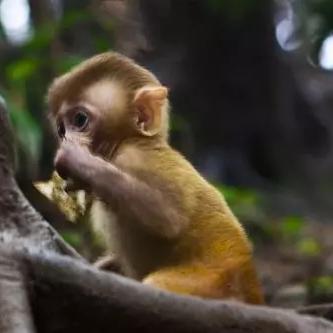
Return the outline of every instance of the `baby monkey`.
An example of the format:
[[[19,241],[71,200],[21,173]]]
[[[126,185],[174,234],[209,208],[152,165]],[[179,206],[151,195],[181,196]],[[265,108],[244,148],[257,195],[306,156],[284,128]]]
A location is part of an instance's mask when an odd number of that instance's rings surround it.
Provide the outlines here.
[[[60,144],[55,159],[55,168],[63,178],[72,180],[76,187],[90,192],[94,201],[91,210],[92,224],[102,227],[110,248],[125,275],[141,281],[146,284],[176,293],[211,298],[232,298],[251,303],[262,303],[263,299],[253,263],[251,246],[243,229],[229,208],[222,195],[202,177],[182,155],[170,147],[168,140],[169,110],[168,91],[153,74],[126,57],[109,51],[85,61],[66,74],[54,80],[49,90],[48,97],[49,108],[57,128]]]

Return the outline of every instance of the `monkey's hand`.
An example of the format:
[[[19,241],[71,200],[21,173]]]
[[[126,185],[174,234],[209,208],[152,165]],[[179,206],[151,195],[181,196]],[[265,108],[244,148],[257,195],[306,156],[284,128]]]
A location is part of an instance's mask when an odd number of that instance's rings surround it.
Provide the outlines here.
[[[61,145],[55,159],[55,166],[60,176],[66,179],[70,178],[81,186],[82,189],[91,191],[106,203],[112,207],[113,211],[120,211],[131,220],[136,221],[154,233],[169,239],[178,237],[181,231],[185,229],[189,222],[188,218],[181,212],[176,204],[157,187],[152,186],[119,169],[111,163],[99,157],[94,155],[86,148],[77,142],[69,140],[64,140]]]
[[[90,181],[92,174],[89,178],[89,173],[93,171],[92,165],[95,164],[94,161],[95,157],[91,153],[87,147],[82,145],[75,141],[71,140],[65,139],[60,146],[55,158],[54,162],[55,168],[60,176],[67,181],[67,185],[65,189],[68,191],[78,190],[81,189],[86,190],[90,190]]]

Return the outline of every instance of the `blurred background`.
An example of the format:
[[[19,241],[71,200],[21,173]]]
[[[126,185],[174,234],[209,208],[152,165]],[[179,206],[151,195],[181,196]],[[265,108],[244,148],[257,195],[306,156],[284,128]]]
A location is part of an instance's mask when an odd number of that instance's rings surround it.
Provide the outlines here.
[[[63,235],[65,239],[92,260],[102,252],[93,241],[86,224],[69,224],[57,208],[36,191],[32,185],[33,181],[50,178],[55,147],[55,141],[46,116],[45,92],[52,79],[91,55],[109,50],[117,50],[133,58],[156,74],[165,86],[169,87],[172,106],[171,133],[172,144],[193,162],[195,166],[219,188],[249,233],[254,244],[259,272],[264,285],[268,301],[275,305],[290,306],[333,301],[333,139],[333,0],[119,0],[102,1],[84,0],[0,0],[0,93],[8,104],[17,142],[17,177],[22,189],[33,204]]]

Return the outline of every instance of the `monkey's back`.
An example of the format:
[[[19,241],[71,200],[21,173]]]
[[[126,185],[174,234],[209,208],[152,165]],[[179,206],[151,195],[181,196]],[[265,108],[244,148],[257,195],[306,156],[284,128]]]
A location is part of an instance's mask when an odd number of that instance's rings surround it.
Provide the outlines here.
[[[126,164],[122,162],[121,157],[115,162],[134,176],[147,183],[152,187],[158,188],[162,191],[166,198],[170,200],[188,220],[189,224],[179,239],[168,243],[172,251],[179,260],[180,254],[185,255],[187,261],[190,256],[201,259],[208,257],[213,260],[227,256],[231,252],[242,254],[251,254],[251,247],[242,227],[229,208],[221,193],[206,181],[182,155],[168,146],[162,146],[153,150],[142,147],[138,150],[125,148],[123,153]]]
[[[184,232],[182,239],[177,245],[177,248],[182,246],[181,252],[193,257],[203,259],[208,257],[208,260],[224,259],[228,257],[230,253],[237,253],[240,255],[247,255],[252,252],[250,244],[242,227],[228,206],[223,196],[217,189],[207,182],[181,154],[169,147],[166,147],[153,153],[148,163],[156,179],[163,180],[165,191],[180,205],[183,212],[189,219],[189,226]],[[188,251],[183,251],[184,247],[188,247]],[[196,244],[195,249],[193,249],[193,244]],[[153,183],[153,177],[150,178]]]

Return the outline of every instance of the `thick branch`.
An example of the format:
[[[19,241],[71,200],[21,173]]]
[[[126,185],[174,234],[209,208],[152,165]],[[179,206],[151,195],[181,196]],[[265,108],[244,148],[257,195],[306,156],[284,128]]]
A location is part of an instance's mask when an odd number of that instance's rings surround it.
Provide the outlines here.
[[[301,308],[297,310],[298,313],[303,314],[316,316],[325,318],[330,320],[333,321],[333,303],[329,303],[325,304],[322,304],[306,306]]]
[[[29,268],[29,279],[32,283],[32,300],[38,331],[55,333],[62,332],[171,332],[200,332],[211,333],[254,332],[286,333],[293,332],[306,333],[333,332],[333,324],[321,319],[298,315],[292,311],[288,311],[256,306],[251,306],[234,302],[208,301],[190,297],[183,297],[160,291],[111,273],[100,272],[89,266],[69,258],[53,255],[38,255],[24,256]]]
[[[0,257],[0,332],[9,333],[34,333],[33,321],[29,301],[27,289],[25,285],[26,280],[22,270],[22,266],[18,261],[14,261],[12,257],[8,255]]]

